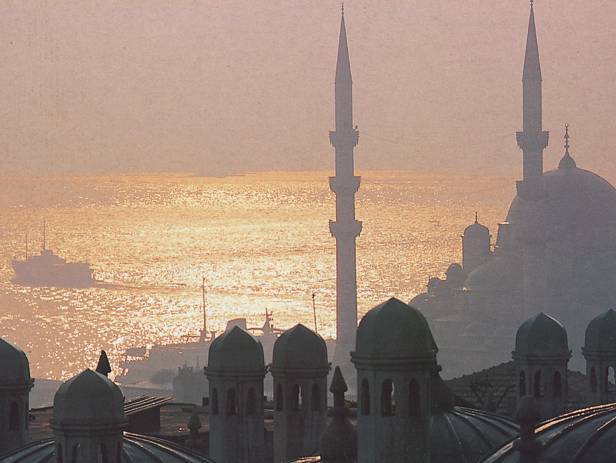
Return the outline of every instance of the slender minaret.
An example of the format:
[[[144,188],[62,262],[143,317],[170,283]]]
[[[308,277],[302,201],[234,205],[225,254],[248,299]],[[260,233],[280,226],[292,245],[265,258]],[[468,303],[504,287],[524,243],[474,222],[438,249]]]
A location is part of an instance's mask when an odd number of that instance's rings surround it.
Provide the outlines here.
[[[330,133],[330,142],[335,148],[335,176],[330,178],[330,187],[336,196],[336,221],[329,221],[330,232],[336,239],[336,283],[337,299],[336,304],[337,326],[337,340],[335,356],[335,364],[350,366],[350,352],[354,347],[357,324],[356,245],[356,239],[362,230],[362,223],[355,219],[355,194],[359,189],[360,177],[354,175],[354,166],[353,151],[358,142],[358,132],[353,124],[352,97],[352,80],[343,8],[342,13],[335,83],[335,131]]]
[[[523,180],[518,183],[518,194],[522,199],[531,200],[538,200],[543,198],[542,180],[543,168],[543,151],[548,145],[548,132],[542,130],[542,80],[533,4],[531,0],[531,7],[524,64],[523,75],[523,131],[517,133],[517,144],[523,152]]]
[[[523,316],[527,318],[545,309],[546,284],[545,263],[545,222],[543,202],[545,195],[543,180],[543,151],[548,143],[548,132],[542,129],[542,80],[533,5],[531,0],[531,5],[523,73],[523,131],[517,133],[517,143],[523,153],[523,180],[517,182],[517,194],[524,205],[522,222],[518,226],[517,232],[521,247],[523,278]]]

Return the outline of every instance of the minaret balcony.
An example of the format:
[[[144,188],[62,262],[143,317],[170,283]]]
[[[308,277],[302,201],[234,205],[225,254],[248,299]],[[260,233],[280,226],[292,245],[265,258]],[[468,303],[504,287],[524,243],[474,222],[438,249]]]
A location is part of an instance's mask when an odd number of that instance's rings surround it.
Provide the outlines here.
[[[359,236],[362,230],[362,222],[360,221],[354,220],[350,222],[340,222],[329,220],[329,226],[330,232],[333,236],[337,238],[346,237],[355,237]]]
[[[329,181],[330,189],[337,195],[353,194],[357,192],[360,186],[361,180],[361,176],[354,176],[347,178],[342,178],[333,176],[335,177],[329,177]]]
[[[358,142],[359,135],[359,131],[355,129],[339,131],[330,131],[329,136],[331,145],[335,147],[353,147],[357,146]]]
[[[545,131],[525,131],[521,132],[517,132],[516,137],[518,145],[523,151],[532,151],[536,152],[544,150],[548,146],[549,136],[549,132]]]

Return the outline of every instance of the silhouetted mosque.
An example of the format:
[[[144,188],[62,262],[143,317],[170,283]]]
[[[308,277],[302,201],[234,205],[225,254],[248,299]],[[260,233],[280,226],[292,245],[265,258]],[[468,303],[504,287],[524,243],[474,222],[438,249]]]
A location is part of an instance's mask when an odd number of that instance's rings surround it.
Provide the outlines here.
[[[571,154],[569,127],[565,128],[565,152],[556,169],[543,172],[543,151],[548,142],[548,134],[542,127],[542,79],[533,7],[531,8],[523,73],[523,130],[517,133],[517,143],[522,151],[523,179],[517,183],[517,194],[511,204],[505,221],[499,224],[496,239],[492,244],[489,230],[477,220],[465,230],[462,238],[463,264],[451,264],[444,279],[430,278],[427,292],[416,297],[410,303],[428,314],[432,326],[442,342],[443,362],[456,374],[472,371],[492,362],[505,360],[508,356],[508,340],[517,325],[527,318],[542,311],[556,317],[568,328],[572,344],[579,349],[584,341],[583,327],[595,316],[616,302],[616,189],[600,176],[579,167]],[[582,359],[577,348],[573,359],[576,366],[582,366]]]
[[[357,327],[344,326],[345,335],[354,338],[348,358],[340,361],[351,366],[357,382],[357,402],[346,401],[347,384],[340,366],[335,367],[329,387],[334,406],[328,407],[327,377],[331,371],[326,344],[318,334],[300,324],[288,330],[275,341],[272,365],[265,365],[262,343],[238,326],[230,328],[211,343],[206,371],[210,391],[201,408],[207,413],[206,431],[195,408],[189,420],[190,437],[180,445],[153,435],[127,433],[127,406],[122,392],[107,376],[111,369],[106,354],[102,352],[96,371],[87,369],[62,384],[55,394],[48,438],[31,441],[29,394],[33,386],[27,356],[18,348],[0,339],[0,462],[5,463],[195,463],[199,462],[240,463],[322,462],[327,463],[609,463],[616,461],[616,381],[616,311],[606,309],[609,297],[599,287],[582,319],[595,315],[584,327],[582,354],[586,362],[586,375],[569,371],[570,358],[581,349],[571,349],[567,331],[559,319],[574,320],[570,305],[553,307],[554,280],[545,278],[546,270],[560,262],[563,270],[552,279],[581,278],[586,282],[596,269],[594,245],[609,246],[610,240],[598,233],[609,231],[611,210],[604,203],[597,212],[587,203],[592,199],[612,200],[613,188],[596,176],[577,168],[567,149],[559,170],[542,175],[541,152],[548,139],[540,124],[540,76],[532,9],[525,73],[525,125],[517,139],[524,152],[525,173],[510,211],[510,222],[501,225],[495,251],[490,250],[490,232],[477,221],[465,231],[463,266],[451,265],[445,282],[431,281],[431,294],[417,301],[433,311],[447,300],[463,305],[466,318],[473,314],[482,328],[492,303],[501,311],[510,303],[508,312],[489,314],[504,326],[498,345],[513,349],[510,361],[445,383],[438,360],[439,343],[470,339],[472,318],[450,319],[452,326],[464,327],[464,338],[442,328],[438,319],[434,334],[421,310],[392,297],[366,313]],[[503,386],[497,402],[480,398],[487,379]],[[274,384],[272,401],[264,397],[264,380],[270,373]],[[483,344],[477,355],[482,369],[489,365]],[[578,286],[572,284],[570,297],[583,297]],[[565,265],[574,252],[578,268]],[[587,250],[592,258],[586,264],[578,261]],[[458,357],[470,357],[468,348],[461,346]],[[356,234],[350,233],[345,246],[353,245]],[[582,220],[591,235],[581,236]],[[490,331],[475,331],[479,340]],[[272,432],[266,429],[267,420],[273,420]],[[347,49],[343,18],[341,34]],[[518,328],[515,337],[504,328]],[[207,452],[198,444],[207,439]],[[511,401],[509,410],[499,405]]]

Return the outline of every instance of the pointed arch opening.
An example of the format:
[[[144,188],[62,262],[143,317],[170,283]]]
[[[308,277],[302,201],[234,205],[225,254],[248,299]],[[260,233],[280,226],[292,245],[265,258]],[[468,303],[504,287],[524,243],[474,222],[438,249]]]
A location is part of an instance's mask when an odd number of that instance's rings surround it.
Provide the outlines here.
[[[382,416],[393,416],[395,412],[394,393],[394,385],[391,379],[387,379],[382,383],[381,400],[381,412]]]
[[[522,397],[526,395],[526,376],[524,371],[521,371],[519,375],[519,384],[518,388],[519,392],[519,397]]]
[[[543,390],[542,377],[541,370],[537,370],[535,373],[534,377],[533,392],[534,396],[538,398],[543,397]]]
[[[554,373],[553,382],[553,393],[555,398],[561,398],[563,394],[562,379],[560,372],[556,372]]]
[[[212,388],[212,395],[210,399],[211,404],[210,402],[211,414],[214,415],[218,415],[219,411],[218,393],[217,388]]]
[[[616,372],[613,366],[609,366],[606,371],[606,391],[612,393],[616,392]]]
[[[80,450],[80,444],[78,443],[73,446],[71,459],[71,463],[77,463],[78,461],[79,454]],[[117,460],[120,461],[122,460]]]
[[[311,410],[314,412],[321,412],[322,408],[323,408],[321,402],[321,394],[319,385],[317,383],[313,383],[311,393]]]
[[[10,406],[9,417],[9,431],[15,431],[19,430],[20,423],[20,419],[19,406],[17,402],[12,402]]]
[[[420,389],[419,385],[414,378],[409,384],[409,416],[415,417],[420,415]]]
[[[297,384],[292,385],[290,405],[291,409],[291,410],[300,411],[302,407],[302,395],[301,386]]]
[[[276,387],[275,394],[275,398],[276,410],[278,411],[282,411],[284,406],[284,400],[283,389],[282,384],[278,383]]]
[[[592,393],[597,392],[597,376],[595,367],[591,367],[590,372],[590,379],[589,377],[590,385],[590,389]]]
[[[363,379],[361,386],[361,395],[360,400],[361,404],[360,409],[360,413],[364,416],[370,416],[370,391],[369,384],[367,379]]]
[[[236,392],[234,388],[229,388],[227,391],[226,401],[226,405],[225,407],[227,416],[232,416],[237,415],[237,405]]]
[[[257,407],[257,400],[256,396],[255,389],[251,387],[251,388],[248,389],[247,396],[246,409],[246,413],[248,416],[252,416],[256,415]]]

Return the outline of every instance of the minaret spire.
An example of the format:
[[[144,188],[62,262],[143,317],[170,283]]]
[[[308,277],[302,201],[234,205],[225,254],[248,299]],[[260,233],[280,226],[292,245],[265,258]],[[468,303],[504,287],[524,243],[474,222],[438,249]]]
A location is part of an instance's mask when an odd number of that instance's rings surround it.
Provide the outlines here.
[[[335,176],[329,179],[331,190],[336,194],[336,221],[330,221],[330,232],[336,239],[336,288],[337,340],[334,360],[335,364],[341,365],[344,372],[350,365],[350,351],[354,349],[355,334],[357,327],[356,241],[362,229],[362,224],[355,219],[355,195],[360,185],[360,177],[354,175],[354,162],[353,151],[358,142],[358,132],[353,122],[352,80],[344,13],[342,9],[335,80],[335,131],[330,133],[330,142],[335,148]]]
[[[517,142],[523,153],[523,181],[518,183],[518,195],[525,199],[539,199],[543,196],[541,181],[543,170],[543,151],[548,143],[548,132],[543,131],[542,124],[542,79],[535,19],[533,3],[531,4],[523,71],[523,131],[517,133]]]

